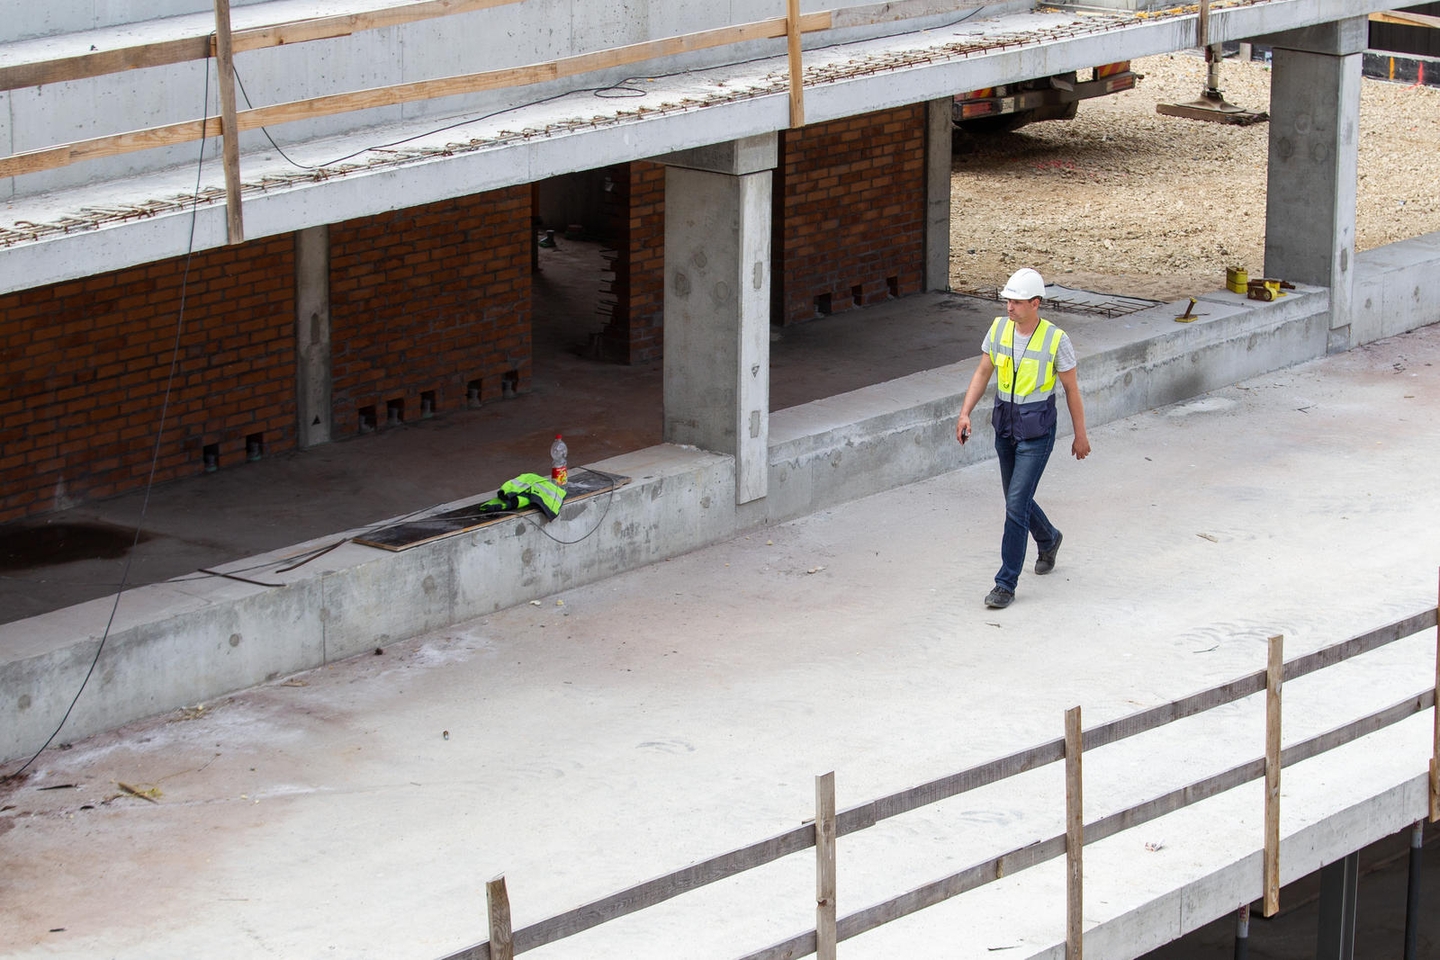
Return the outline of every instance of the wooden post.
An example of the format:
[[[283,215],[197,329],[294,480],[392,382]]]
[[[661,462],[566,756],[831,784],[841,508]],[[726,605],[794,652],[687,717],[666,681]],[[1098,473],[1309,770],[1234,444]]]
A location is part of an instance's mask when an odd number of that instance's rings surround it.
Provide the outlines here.
[[[796,129],[804,126],[803,84],[803,70],[801,54],[801,37],[800,0],[787,0],[787,28],[790,82],[790,127]]]
[[[1066,836],[1067,890],[1066,960],[1083,960],[1083,866],[1082,862],[1084,839],[1081,708],[1077,706],[1065,712]]]
[[[834,771],[815,778],[816,798],[815,838],[816,858],[816,960],[835,960],[837,939],[836,880],[836,804],[834,784]]]
[[[1429,818],[1431,822],[1440,821],[1440,624],[1437,625],[1435,705],[1433,711],[1433,738],[1432,757],[1430,762]],[[1437,619],[1440,619],[1440,590],[1437,590]]]
[[[1280,782],[1281,768],[1281,691],[1283,676],[1283,635],[1269,637],[1267,670],[1264,835],[1264,892],[1263,915],[1269,918],[1279,911]]]
[[[229,0],[214,0],[216,17],[215,54],[222,114],[222,151],[226,190],[227,220],[227,239],[230,244],[242,243],[244,239],[239,158],[239,129],[236,110],[230,8]]]
[[[1197,25],[1197,48],[1206,49],[1210,46],[1209,33],[1209,0],[1200,0],[1199,5]]]
[[[504,875],[488,882],[486,886],[489,922],[489,960],[513,960],[514,955],[510,908]]]

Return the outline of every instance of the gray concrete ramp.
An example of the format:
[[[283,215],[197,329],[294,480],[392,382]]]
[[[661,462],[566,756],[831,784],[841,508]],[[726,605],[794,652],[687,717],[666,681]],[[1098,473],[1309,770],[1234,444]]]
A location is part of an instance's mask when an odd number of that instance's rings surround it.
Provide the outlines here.
[[[441,957],[485,938],[484,882],[504,873],[518,926],[798,824],[813,815],[813,776],[834,770],[843,808],[1061,735],[1063,710],[1079,704],[1089,726],[1261,669],[1267,635],[1283,633],[1290,658],[1434,606],[1440,555],[1440,329],[1434,326],[1094,427],[1092,458],[1076,463],[1059,444],[1039,497],[1066,537],[1053,575],[1023,575],[1013,607],[990,612],[980,603],[996,568],[1002,511],[994,462],[980,462],[497,612],[46,753],[0,800],[0,954],[12,957]],[[1254,783],[1086,849],[1087,958],[1131,958],[1260,894],[1261,788]],[[1062,775],[1051,767],[896,818],[840,842],[838,898],[842,915],[1063,827]],[[1428,712],[1286,773],[1282,788],[1282,874],[1289,881],[1421,817],[1432,726]],[[771,944],[813,924],[813,857],[808,852],[528,955],[539,957],[728,958]],[[1063,867],[1051,862],[841,945],[841,955],[967,958],[1063,956]],[[1252,698],[1086,756],[1086,802],[1090,820],[1263,753],[1263,706]],[[1285,687],[1286,744],[1326,730],[1434,684],[1434,629]]]

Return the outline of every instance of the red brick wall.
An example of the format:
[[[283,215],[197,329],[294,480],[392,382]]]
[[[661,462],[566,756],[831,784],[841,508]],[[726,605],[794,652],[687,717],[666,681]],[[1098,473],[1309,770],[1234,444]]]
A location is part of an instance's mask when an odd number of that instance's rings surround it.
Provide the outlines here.
[[[421,418],[421,393],[434,392],[436,415],[465,408],[469,383],[479,381],[482,402],[500,398],[507,376],[520,391],[527,389],[530,373],[531,198],[529,185],[514,187],[342,223],[331,227],[332,436],[337,440],[358,432],[361,408],[374,407],[378,425],[385,425],[388,401],[402,400],[405,421]]]
[[[185,260],[178,258],[72,282],[0,296],[0,522],[143,486],[149,473],[175,341]],[[246,435],[262,432],[267,453],[294,445],[293,240],[287,236],[198,253],[191,259],[177,372],[171,391],[155,478],[163,480],[202,472],[202,447],[218,443],[222,466],[244,463]]]
[[[827,309],[816,300],[827,297],[829,313],[923,290],[926,192],[925,159],[925,104],[918,104],[781,133],[779,163],[774,189],[774,322],[787,323],[810,319]]]
[[[616,253],[612,266],[613,279],[609,281],[608,299],[613,300],[611,317],[601,334],[601,346],[607,356],[625,363],[637,363],[660,358],[663,346],[664,266],[664,202],[665,166],[638,160],[612,169],[613,234]]]

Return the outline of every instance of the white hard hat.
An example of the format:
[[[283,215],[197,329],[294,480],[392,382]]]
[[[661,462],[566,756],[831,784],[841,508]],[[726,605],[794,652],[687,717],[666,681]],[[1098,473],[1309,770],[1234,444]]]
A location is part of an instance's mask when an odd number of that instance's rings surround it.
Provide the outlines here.
[[[1027,300],[1034,298],[1045,298],[1045,284],[1040,274],[1036,270],[1027,267],[1018,270],[1012,274],[999,296],[1004,299]]]

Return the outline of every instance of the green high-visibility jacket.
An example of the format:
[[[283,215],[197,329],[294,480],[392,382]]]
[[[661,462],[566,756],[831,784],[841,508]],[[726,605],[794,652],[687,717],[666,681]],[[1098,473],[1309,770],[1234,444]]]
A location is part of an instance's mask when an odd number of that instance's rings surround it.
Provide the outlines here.
[[[486,501],[480,505],[483,510],[490,511],[517,510],[532,506],[537,507],[551,520],[558,515],[566,494],[566,490],[549,479],[533,473],[526,473],[504,483],[499,490],[496,497]]]

